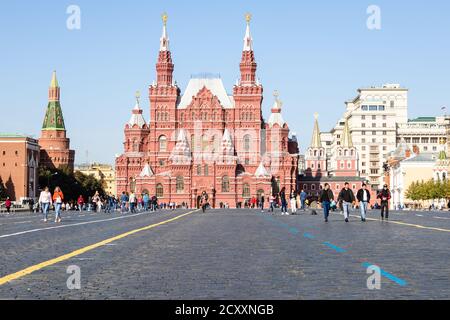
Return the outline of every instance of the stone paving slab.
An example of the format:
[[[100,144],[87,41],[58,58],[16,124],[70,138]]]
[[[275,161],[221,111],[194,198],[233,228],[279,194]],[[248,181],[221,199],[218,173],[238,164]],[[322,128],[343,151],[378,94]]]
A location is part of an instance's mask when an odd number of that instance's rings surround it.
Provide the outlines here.
[[[196,213],[176,221],[130,236],[71,259],[40,270],[0,287],[0,299],[351,299],[450,299],[450,272],[449,233],[373,221],[364,224],[354,217],[347,225],[340,215],[333,214],[328,224],[324,223],[322,217],[305,214],[294,216],[271,215],[254,210],[212,210],[206,214]],[[29,234],[0,240],[1,252],[0,270],[2,276],[19,269],[132,229],[167,219],[171,214],[144,215],[121,220]],[[368,291],[366,283],[368,275],[364,263],[375,264],[399,283],[383,275],[381,290]],[[68,290],[66,268],[74,264],[81,268],[82,290]],[[406,222],[427,224],[428,220],[414,215],[400,215],[398,219]],[[98,219],[99,217],[79,217],[76,219]],[[398,285],[403,281],[408,285]]]

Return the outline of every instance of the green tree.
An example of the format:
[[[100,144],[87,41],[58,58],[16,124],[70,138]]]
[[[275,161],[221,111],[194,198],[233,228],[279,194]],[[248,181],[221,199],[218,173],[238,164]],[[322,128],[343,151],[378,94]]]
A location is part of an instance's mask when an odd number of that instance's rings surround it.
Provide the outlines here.
[[[54,169],[40,168],[39,173],[39,185],[41,189],[48,187],[52,193],[57,186],[59,186],[64,194],[66,201],[76,201],[81,194],[86,199],[92,196],[97,190],[101,195],[105,194],[103,185],[103,181],[99,181],[93,176],[88,176],[78,171],[74,173],[67,168]]]

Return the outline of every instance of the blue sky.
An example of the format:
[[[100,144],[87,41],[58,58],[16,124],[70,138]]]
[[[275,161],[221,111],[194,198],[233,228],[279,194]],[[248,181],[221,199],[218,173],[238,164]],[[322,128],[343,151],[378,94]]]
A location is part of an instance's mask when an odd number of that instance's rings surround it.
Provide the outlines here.
[[[357,87],[396,83],[410,89],[409,117],[439,115],[442,105],[450,106],[450,18],[450,5],[449,1],[361,0],[274,1],[246,0],[209,1],[203,0],[150,0],[109,1],[61,0],[31,1],[18,0],[0,2],[0,111],[2,116],[0,132],[21,133],[39,136],[47,102],[47,92],[52,70],[57,70],[62,93],[62,103],[65,120],[72,146],[77,152],[76,163],[85,162],[87,149],[90,161],[113,163],[115,154],[122,152],[123,129],[130,116],[136,90],[140,90],[143,96],[142,103],[147,121],[149,116],[148,86],[155,79],[155,65],[161,31],[161,13],[165,11],[169,14],[168,28],[175,65],[175,78],[184,91],[191,74],[203,72],[220,73],[229,93],[239,73],[239,65],[245,28],[244,13],[253,13],[252,30],[259,75],[265,90],[263,109],[266,120],[273,101],[272,92],[277,88],[284,103],[283,113],[293,131],[297,131],[303,152],[310,142],[314,112],[319,111],[321,130],[330,130],[344,111],[344,101],[355,96]],[[374,32],[366,27],[367,7],[373,3],[381,8],[382,29]],[[81,8],[81,30],[70,31],[66,27],[66,8],[73,3]]]

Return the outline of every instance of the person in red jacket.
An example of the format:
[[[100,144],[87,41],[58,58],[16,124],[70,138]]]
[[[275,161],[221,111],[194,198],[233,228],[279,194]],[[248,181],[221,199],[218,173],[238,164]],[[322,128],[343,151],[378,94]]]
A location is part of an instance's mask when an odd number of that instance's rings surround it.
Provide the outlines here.
[[[12,203],[9,197],[8,196],[5,202],[5,206],[8,214],[10,213],[10,209],[12,205]]]
[[[82,212],[84,204],[84,199],[82,195],[80,195],[77,201],[78,207],[80,212]]]

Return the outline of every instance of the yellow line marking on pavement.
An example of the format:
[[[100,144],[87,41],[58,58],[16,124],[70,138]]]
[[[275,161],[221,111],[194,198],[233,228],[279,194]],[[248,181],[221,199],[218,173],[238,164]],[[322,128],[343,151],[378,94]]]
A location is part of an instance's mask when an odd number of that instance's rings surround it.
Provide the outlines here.
[[[154,228],[177,220],[187,216],[198,211],[199,210],[194,210],[171,219],[167,220],[154,224],[141,228],[130,231],[122,234],[74,251],[56,258],[40,263],[17,272],[0,278],[0,286],[5,284],[11,281],[16,280],[44,268],[64,261],[80,255],[93,250],[129,236],[140,232],[149,230]]]
[[[413,224],[397,221],[391,221],[393,220],[386,221],[386,220],[383,222],[401,225],[418,228],[421,229],[425,229],[435,231],[446,232],[450,232],[450,229],[446,229],[434,227],[430,227],[421,225]],[[367,218],[366,217],[367,220],[372,221],[380,221],[379,219]],[[360,218],[360,216],[352,215],[350,216]]]

